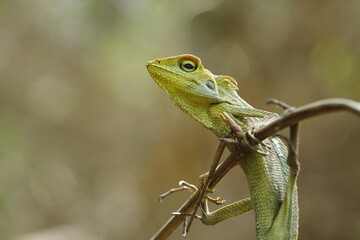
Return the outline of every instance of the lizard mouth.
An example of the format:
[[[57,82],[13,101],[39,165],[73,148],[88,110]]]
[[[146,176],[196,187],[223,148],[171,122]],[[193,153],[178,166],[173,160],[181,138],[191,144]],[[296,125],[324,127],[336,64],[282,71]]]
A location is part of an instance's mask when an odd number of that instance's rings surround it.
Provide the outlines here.
[[[171,81],[166,77],[166,75],[175,76],[175,77],[180,75],[176,73],[163,67],[156,64],[157,60],[152,61],[148,62],[146,66],[148,71],[152,78],[159,87],[164,90],[169,94],[169,90],[167,84],[168,86]]]
[[[150,69],[153,67],[154,68],[161,69],[161,71],[165,71],[172,74],[176,75],[180,75],[172,71],[161,66],[154,63],[155,62],[157,61],[150,61],[152,62],[148,62],[146,66],[149,72],[151,73],[154,71]]]

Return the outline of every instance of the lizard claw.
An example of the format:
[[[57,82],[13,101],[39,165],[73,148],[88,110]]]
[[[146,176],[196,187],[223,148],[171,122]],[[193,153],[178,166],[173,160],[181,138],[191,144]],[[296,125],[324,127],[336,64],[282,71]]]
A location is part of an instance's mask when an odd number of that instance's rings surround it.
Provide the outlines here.
[[[241,139],[244,135],[244,133],[240,126],[238,126],[234,120],[225,112],[224,112],[220,115],[222,119],[222,120],[228,125],[234,134],[236,139]]]
[[[180,180],[178,184],[180,185],[178,186],[185,186],[193,190],[193,192],[198,191],[198,188],[194,185],[187,182],[183,180]]]
[[[214,198],[213,198],[209,196],[205,196],[206,199],[211,202],[217,205],[221,205],[227,202],[225,201],[227,200],[221,200],[220,202],[220,197]]]
[[[255,145],[260,144],[266,146],[264,147],[269,147],[264,143],[263,143],[257,139],[255,137],[253,134],[253,130],[248,130],[250,131],[247,131],[244,137],[244,141],[247,146],[247,147],[256,152],[262,155],[266,156],[270,155],[266,152],[264,152],[255,147]]]
[[[176,192],[184,191],[188,191],[193,192],[197,191],[198,189],[195,185],[187,183],[187,182],[182,180],[178,182],[180,187],[176,188],[173,188],[166,192],[160,195],[159,200],[161,202],[162,202],[164,198]]]
[[[238,144],[240,139],[244,139],[244,143],[246,144],[248,148],[262,155],[266,156],[269,154],[267,153],[262,151],[255,147],[255,145],[260,144],[266,147],[266,148],[270,148],[271,147],[255,138],[253,134],[253,129],[245,133],[242,130],[226,112],[224,112],[221,116],[222,118],[225,122],[231,129],[235,136],[235,139],[229,138],[220,138],[220,142],[221,141],[228,144]]]

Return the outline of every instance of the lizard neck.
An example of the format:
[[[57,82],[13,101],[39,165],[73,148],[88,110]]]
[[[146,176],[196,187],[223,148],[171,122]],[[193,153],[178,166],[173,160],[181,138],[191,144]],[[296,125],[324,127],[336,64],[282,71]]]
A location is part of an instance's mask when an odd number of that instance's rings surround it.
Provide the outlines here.
[[[214,124],[211,120],[208,109],[209,109],[209,104],[208,104],[204,102],[198,102],[190,101],[186,98],[182,98],[172,95],[171,96],[171,97],[173,101],[178,107],[197,121],[207,128],[211,129],[215,125]]]
[[[232,131],[230,129],[221,118],[221,114],[226,110],[221,107],[221,104],[212,104],[208,102],[201,101],[197,101],[193,99],[189,100],[188,98],[179,98],[173,95],[172,98],[173,102],[186,113],[200,123],[205,127],[211,130],[216,136],[221,138],[224,137],[228,137]]]

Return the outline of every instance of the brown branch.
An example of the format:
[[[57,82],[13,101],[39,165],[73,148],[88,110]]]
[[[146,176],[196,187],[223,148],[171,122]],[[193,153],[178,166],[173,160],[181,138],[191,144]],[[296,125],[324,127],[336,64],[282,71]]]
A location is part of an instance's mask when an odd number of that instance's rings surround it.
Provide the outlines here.
[[[184,234],[186,234],[189,230],[195,217],[197,211],[201,204],[203,198],[205,194],[207,189],[209,188],[209,184],[211,180],[212,179],[216,169],[226,146],[226,143],[222,141],[221,141],[217,150],[215,154],[214,159],[210,168],[209,173],[204,184],[199,190],[200,191],[199,194],[197,203],[195,207],[187,225],[185,229],[184,230]]]
[[[278,131],[301,121],[302,120],[324,114],[339,111],[349,111],[359,116],[360,116],[360,102],[353,101],[353,100],[337,98],[327,99],[318,101],[296,108],[292,111],[285,111],[283,115],[278,119],[259,129],[253,134],[258,140],[262,140],[274,134]]]
[[[254,136],[261,141],[275,134],[280,130],[290,126],[303,120],[309,118],[328,113],[339,111],[349,111],[356,114],[360,117],[360,103],[358,102],[346,99],[327,99],[311,103],[294,109],[290,111],[285,111],[280,117],[280,118],[259,129],[254,132]],[[236,165],[240,158],[244,156],[246,152],[241,142],[223,163],[217,168],[209,185],[209,188],[214,188],[222,179],[227,173],[231,169]],[[151,239],[156,240],[160,240],[167,239],[172,233],[184,220],[186,216],[184,215],[173,215],[164,225]],[[197,191],[181,206],[177,212],[186,213],[190,213],[194,208],[199,197],[199,191]]]

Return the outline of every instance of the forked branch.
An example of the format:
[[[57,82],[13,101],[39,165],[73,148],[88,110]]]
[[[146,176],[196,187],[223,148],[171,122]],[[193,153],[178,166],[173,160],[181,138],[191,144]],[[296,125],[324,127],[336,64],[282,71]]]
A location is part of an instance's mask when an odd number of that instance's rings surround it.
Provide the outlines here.
[[[279,118],[268,124],[254,131],[254,136],[261,141],[275,134],[280,130],[295,124],[303,120],[324,114],[339,111],[348,111],[360,116],[360,103],[358,102],[346,99],[335,98],[333,99],[329,99],[317,101],[291,110],[292,111],[285,111]],[[210,183],[208,187],[211,189],[215,187],[229,171],[231,169],[236,165],[240,158],[244,156],[246,153],[243,141],[240,141],[239,145],[215,171]],[[167,239],[178,226],[185,220],[186,216],[184,215],[173,215],[164,225],[151,239],[156,240],[160,240]],[[199,196],[199,191],[196,191],[176,212],[187,213],[191,213],[197,203]]]

